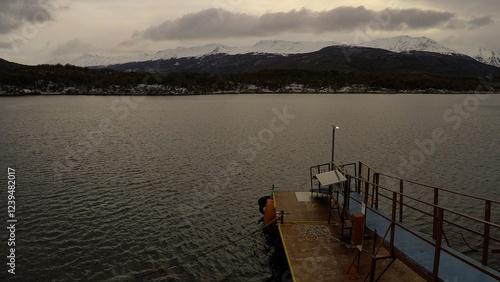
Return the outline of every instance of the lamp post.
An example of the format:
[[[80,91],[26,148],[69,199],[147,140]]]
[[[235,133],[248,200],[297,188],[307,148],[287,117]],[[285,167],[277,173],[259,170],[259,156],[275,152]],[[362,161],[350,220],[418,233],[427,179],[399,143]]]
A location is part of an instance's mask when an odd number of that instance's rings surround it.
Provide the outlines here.
[[[334,153],[335,137],[335,130],[338,129],[339,129],[339,127],[335,125],[333,125],[332,140],[332,154],[331,158],[332,168],[333,171],[334,161]]]

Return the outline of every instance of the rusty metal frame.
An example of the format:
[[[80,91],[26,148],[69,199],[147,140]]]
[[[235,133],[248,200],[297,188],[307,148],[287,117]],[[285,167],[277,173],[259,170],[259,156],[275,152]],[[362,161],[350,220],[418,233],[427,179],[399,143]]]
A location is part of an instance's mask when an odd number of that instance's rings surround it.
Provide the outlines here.
[[[374,257],[375,261],[379,259],[395,258],[399,259],[428,281],[436,281],[438,277],[440,255],[442,251],[496,279],[500,279],[497,275],[441,247],[443,235],[447,239],[444,233],[444,222],[459,228],[483,237],[483,251],[481,263],[487,266],[489,245],[491,241],[500,243],[500,239],[490,235],[492,227],[500,230],[500,224],[491,222],[492,204],[500,204],[500,201],[492,200],[477,196],[407,180],[378,172],[360,161],[358,164],[357,175],[353,176],[346,173],[345,175],[349,180],[348,182],[354,181],[356,191],[363,196],[363,201],[367,208],[391,222],[390,226],[380,244],[379,249],[382,245],[390,251],[390,257]],[[405,256],[394,248],[394,229],[396,225],[420,239],[430,244],[435,247],[434,263],[432,273],[422,269],[408,261]],[[484,201],[484,219],[479,218],[441,206],[438,200],[441,192],[449,193],[482,201]],[[432,237],[434,240],[429,239],[402,225],[404,218],[403,209],[406,207],[415,210],[433,218]],[[434,197],[430,203],[404,193],[404,183],[409,183],[428,189],[432,189]],[[445,218],[445,213],[454,215],[471,220],[484,226],[482,232],[475,230],[452,221]],[[378,211],[379,203],[379,197],[384,197],[389,199],[391,198],[379,192],[381,191],[392,192],[391,215],[391,219]],[[362,203],[350,196],[350,185],[349,188],[344,190],[344,207],[339,206],[339,213],[341,213],[342,227],[344,227],[343,219],[347,214],[349,199]],[[392,178],[399,180],[399,191],[395,191],[380,185],[380,176]],[[409,204],[408,201],[404,201],[405,198],[422,204],[430,207],[434,211],[429,213]],[[384,241],[390,228],[392,230],[391,238],[388,243]],[[378,280],[393,263],[392,261],[377,279]],[[376,232],[370,232],[377,238]],[[399,212],[399,219],[396,218]]]

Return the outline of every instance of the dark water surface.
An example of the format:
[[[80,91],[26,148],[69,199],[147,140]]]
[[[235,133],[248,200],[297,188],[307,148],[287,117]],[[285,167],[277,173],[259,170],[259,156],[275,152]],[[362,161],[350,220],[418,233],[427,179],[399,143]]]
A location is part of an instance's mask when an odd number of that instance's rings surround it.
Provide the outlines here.
[[[7,232],[1,231],[1,280],[13,277],[20,281],[114,280],[133,279],[184,281],[261,281],[272,277],[273,268],[270,264],[270,249],[262,232],[251,233],[261,227],[257,222],[260,217],[257,207],[257,199],[269,193],[272,183],[282,190],[309,190],[309,166],[330,161],[331,124],[341,127],[336,133],[336,162],[342,163],[362,160],[378,170],[435,185],[500,200],[500,96],[446,95],[361,95],[247,95],[152,97],[57,96],[11,97],[0,98],[0,163],[2,183],[7,183],[7,167],[16,169],[16,276],[7,273]],[[0,192],[1,220],[7,226],[7,184]],[[439,133],[441,142],[432,147],[425,139],[433,139],[433,132]],[[192,257],[225,244],[226,248],[198,257]],[[477,208],[467,202],[456,202],[461,207]],[[498,263],[497,253],[489,257]],[[479,248],[481,242],[468,242]]]

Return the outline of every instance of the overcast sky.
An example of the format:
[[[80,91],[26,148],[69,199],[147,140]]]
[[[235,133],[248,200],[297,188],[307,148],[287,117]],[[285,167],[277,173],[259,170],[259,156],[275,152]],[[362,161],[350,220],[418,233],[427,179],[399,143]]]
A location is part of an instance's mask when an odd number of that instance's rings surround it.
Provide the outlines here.
[[[414,0],[378,1],[293,0],[287,1],[265,0],[99,0],[0,0],[0,58],[26,64],[52,63],[59,58],[77,57],[85,53],[117,56],[156,52],[161,49],[219,43],[231,46],[252,45],[263,39],[275,39],[299,41],[337,41],[350,44],[380,38],[404,35],[429,37],[453,49],[480,47],[500,52],[500,0]]]

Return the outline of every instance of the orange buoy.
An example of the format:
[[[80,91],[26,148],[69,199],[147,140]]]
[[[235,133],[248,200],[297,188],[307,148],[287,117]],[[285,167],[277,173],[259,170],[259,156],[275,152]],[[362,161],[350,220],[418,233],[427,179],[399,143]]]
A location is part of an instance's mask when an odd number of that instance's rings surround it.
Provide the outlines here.
[[[272,199],[267,199],[264,215],[264,224],[267,225],[272,222],[276,218],[276,214],[274,204],[274,200]],[[270,229],[274,227],[275,225],[276,224],[272,224],[268,226],[268,229]]]

